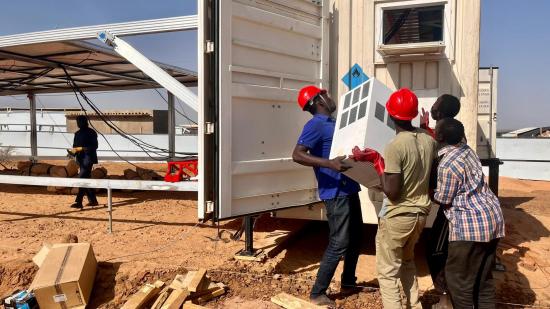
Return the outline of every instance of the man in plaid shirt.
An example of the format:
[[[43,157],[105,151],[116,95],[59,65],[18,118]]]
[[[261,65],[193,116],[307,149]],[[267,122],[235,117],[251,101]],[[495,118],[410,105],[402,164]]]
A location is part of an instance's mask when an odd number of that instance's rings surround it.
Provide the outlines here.
[[[442,146],[438,156],[443,156],[438,168],[438,175],[437,186],[434,198],[436,202],[445,208],[445,214],[449,221],[449,239],[448,256],[445,268],[445,275],[454,308],[495,308],[494,299],[495,290],[492,273],[497,245],[500,238],[504,237],[504,220],[498,199],[490,190],[485,181],[480,161],[475,152],[468,146],[462,142],[464,136],[464,128],[461,122],[455,119],[443,119],[436,126],[436,139]]]

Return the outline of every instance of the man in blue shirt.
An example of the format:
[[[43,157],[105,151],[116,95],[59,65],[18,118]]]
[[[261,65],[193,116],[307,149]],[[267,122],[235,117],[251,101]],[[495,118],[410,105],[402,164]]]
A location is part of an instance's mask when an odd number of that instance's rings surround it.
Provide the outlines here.
[[[305,124],[293,153],[293,160],[300,164],[313,167],[317,179],[319,196],[325,204],[330,233],[328,246],[321,261],[316,281],[310,294],[310,300],[317,305],[335,306],[335,302],[327,297],[326,292],[342,255],[344,258],[344,268],[341,279],[341,286],[343,290],[353,288],[356,284],[355,272],[360,249],[362,229],[362,217],[359,197],[360,185],[351,179],[340,173],[350,168],[343,161],[345,156],[329,159],[335,125],[335,120],[330,116],[336,109],[336,104],[329,96],[326,91],[315,86],[306,86],[299,93],[298,102],[302,110],[310,112],[314,117]]]

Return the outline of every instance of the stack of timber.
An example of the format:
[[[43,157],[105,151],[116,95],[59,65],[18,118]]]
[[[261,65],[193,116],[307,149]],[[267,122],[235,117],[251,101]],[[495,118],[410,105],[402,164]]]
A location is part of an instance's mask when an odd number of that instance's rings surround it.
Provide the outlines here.
[[[128,180],[161,180],[164,178],[163,177],[153,170],[136,167],[136,170],[130,169],[128,169],[124,170],[124,178]]]
[[[71,178],[78,174],[78,164],[73,160],[69,160],[65,166],[55,165],[50,164],[46,163],[36,163],[29,161],[22,161],[17,163],[17,169],[21,175],[30,176],[47,176],[52,177]]]
[[[147,284],[140,288],[140,290],[129,298],[127,302],[122,307],[122,309],[143,309],[147,308],[156,309],[205,308],[198,304],[204,303],[216,297],[218,297],[226,293],[226,286],[222,283],[211,282],[205,269],[200,269],[197,271],[190,271],[185,275],[177,275],[172,282],[168,285],[161,281],[157,281],[153,284]]]
[[[29,161],[21,161],[16,164],[20,175],[29,176],[57,177],[60,178],[74,178],[78,177],[79,168],[78,163],[74,160],[70,160],[64,165],[54,165],[46,163],[36,163]],[[61,194],[75,194],[78,192],[78,188],[72,188],[52,186],[48,186],[46,191]],[[92,170],[92,179],[105,179],[109,175],[105,167],[98,167]]]

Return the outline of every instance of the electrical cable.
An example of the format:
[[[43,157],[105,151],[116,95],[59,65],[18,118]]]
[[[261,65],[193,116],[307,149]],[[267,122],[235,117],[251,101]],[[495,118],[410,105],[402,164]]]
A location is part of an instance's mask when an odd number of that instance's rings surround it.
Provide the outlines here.
[[[82,109],[85,110],[84,106],[83,106],[78,97],[78,93],[82,97],[102,121],[108,125],[114,131],[125,138],[144,151],[151,159],[163,161],[171,158],[164,153],[169,153],[169,150],[158,147],[145,142],[138,138],[132,135],[128,134],[121,129],[103,114],[99,108],[87,97],[68,73],[66,69],[62,67],[67,77],[68,83],[72,86],[73,90]],[[196,154],[192,154],[183,152],[175,152],[178,154],[187,155],[184,159],[195,158],[195,156],[188,156]],[[158,157],[151,156],[150,153],[154,154]]]
[[[84,93],[80,90],[80,94],[92,108],[96,113],[109,127],[122,136],[126,138],[143,150],[147,152],[144,148],[148,148],[149,152],[153,153],[160,157],[170,158],[168,156],[164,156],[163,153],[167,153],[170,151],[147,143],[132,135],[126,133],[117,126],[109,119],[107,119],[103,113],[88,99]],[[78,89],[78,85],[73,81],[73,86],[76,86]],[[157,159],[152,157],[147,153],[151,159]]]
[[[114,149],[107,139],[103,133],[95,128],[92,122],[89,122],[92,127],[95,131],[101,135],[110,148],[116,155],[118,157],[122,160],[131,165],[137,168],[139,166],[137,166],[133,163],[120,156],[118,152],[114,150]],[[74,89],[73,90],[73,91],[78,102],[81,107],[82,110],[86,116],[87,117],[88,117],[86,109],[84,107],[80,101],[78,95]]]
[[[178,109],[174,109],[176,112],[182,116],[187,120],[196,125],[197,123],[185,114],[185,111],[183,106],[179,100],[179,99],[176,98],[176,100],[182,110],[181,113]],[[154,88],[154,89],[163,100],[168,104],[168,100],[162,95],[158,89]]]
[[[28,85],[31,82],[47,74],[51,71],[55,69],[56,68],[50,67],[52,68],[47,68],[44,70],[36,74],[26,77],[13,81],[8,81],[8,85],[5,87],[1,87],[0,89],[3,90],[11,90],[24,85]]]

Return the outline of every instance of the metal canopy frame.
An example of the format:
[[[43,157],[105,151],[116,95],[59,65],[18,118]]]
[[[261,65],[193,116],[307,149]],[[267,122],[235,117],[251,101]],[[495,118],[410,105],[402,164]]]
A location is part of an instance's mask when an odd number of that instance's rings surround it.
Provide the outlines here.
[[[197,15],[158,19],[61,29],[4,36],[0,36],[0,96],[17,95],[26,95],[29,99],[29,108],[31,115],[31,132],[30,137],[31,155],[30,159],[34,161],[38,158],[35,120],[36,112],[35,95],[45,93],[65,93],[74,91],[68,80],[67,73],[80,89],[85,92],[96,91],[131,90],[162,88],[162,86],[116,52],[111,49],[82,41],[97,38],[98,33],[107,30],[111,33],[122,36],[193,30],[197,30]],[[185,86],[193,87],[197,85],[197,72],[158,62],[153,63],[159,67]],[[169,130],[169,157],[175,157],[175,130]],[[175,125],[174,97],[169,92],[169,123]]]
[[[31,115],[31,161],[38,157],[37,150],[36,105],[35,95],[42,93],[54,93],[73,92],[73,88],[69,85],[65,69],[82,91],[138,90],[163,87],[113,50],[82,41],[96,38],[98,33],[106,30],[115,35],[122,36],[191,30],[197,30],[197,15],[148,20],[62,29],[5,36],[0,36],[0,96],[27,94],[29,101],[29,108]],[[169,191],[197,191],[197,182],[169,183],[158,181],[144,181],[97,179],[78,179],[0,175],[0,183],[45,186],[60,186],[94,188],[106,188],[108,193],[109,232],[112,232],[112,189],[156,190]],[[197,86],[197,72],[157,62],[153,62],[185,86]],[[167,120],[170,124],[169,137],[169,157],[175,157],[175,117],[174,96],[168,91],[169,116]]]
[[[95,39],[98,33],[107,29],[113,34],[119,36],[137,35],[177,31],[190,30],[197,30],[197,15],[191,15],[187,16],[182,16],[167,18],[118,23],[79,27],[52,30],[4,36],[0,36],[0,47],[9,47],[40,43],[69,41]]]
[[[81,89],[87,91],[132,90],[142,89],[161,88],[159,84],[147,76],[132,64],[112,50],[86,42],[69,41],[67,42],[51,42],[0,48],[0,96],[27,94],[73,92],[72,88],[67,82],[67,78],[63,68],[65,68]],[[160,67],[186,86],[197,86],[197,76],[196,72],[161,63],[154,62]]]

